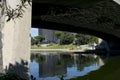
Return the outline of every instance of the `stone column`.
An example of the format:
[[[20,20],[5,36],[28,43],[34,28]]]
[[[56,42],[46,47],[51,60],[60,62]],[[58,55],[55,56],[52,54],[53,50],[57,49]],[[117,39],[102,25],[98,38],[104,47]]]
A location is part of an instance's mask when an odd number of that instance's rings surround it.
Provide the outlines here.
[[[18,74],[19,75],[24,78],[25,76],[26,78],[29,74],[29,70],[30,54],[30,37],[31,21],[31,7],[29,4],[25,10],[24,8],[24,12],[22,18],[17,18],[13,20],[11,20],[7,22],[6,23],[7,17],[5,17],[5,22],[4,26],[2,30],[2,37],[3,43],[2,41],[3,46],[2,50],[3,58],[3,67],[5,71],[5,72]],[[7,3],[13,8],[15,8],[18,3],[19,5],[19,0],[7,0]]]

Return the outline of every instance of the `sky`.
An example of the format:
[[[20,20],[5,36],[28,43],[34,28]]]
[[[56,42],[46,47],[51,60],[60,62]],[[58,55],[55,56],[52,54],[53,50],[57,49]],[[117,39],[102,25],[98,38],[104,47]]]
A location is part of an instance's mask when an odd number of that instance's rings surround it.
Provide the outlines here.
[[[38,35],[38,29],[36,28],[32,28],[31,31],[31,36],[33,37]]]

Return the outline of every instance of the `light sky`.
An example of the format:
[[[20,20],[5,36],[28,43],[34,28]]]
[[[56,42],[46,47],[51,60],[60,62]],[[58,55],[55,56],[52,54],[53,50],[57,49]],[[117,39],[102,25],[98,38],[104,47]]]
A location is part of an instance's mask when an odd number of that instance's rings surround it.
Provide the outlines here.
[[[31,36],[33,37],[38,35],[38,29],[36,28],[32,28],[31,31]]]

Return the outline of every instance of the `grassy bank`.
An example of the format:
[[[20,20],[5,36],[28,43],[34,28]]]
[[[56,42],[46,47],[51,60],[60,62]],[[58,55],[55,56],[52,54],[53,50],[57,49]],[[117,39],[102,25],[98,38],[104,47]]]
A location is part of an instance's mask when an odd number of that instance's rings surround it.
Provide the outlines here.
[[[82,49],[82,48],[75,45],[61,45],[54,44],[47,46],[43,47],[39,46],[31,46],[31,49],[65,49],[74,50],[78,50]]]

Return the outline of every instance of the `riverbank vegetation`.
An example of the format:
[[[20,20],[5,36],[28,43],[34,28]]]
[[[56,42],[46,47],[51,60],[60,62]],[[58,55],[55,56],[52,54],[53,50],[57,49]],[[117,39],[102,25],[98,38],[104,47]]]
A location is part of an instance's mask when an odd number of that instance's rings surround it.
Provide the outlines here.
[[[49,44],[47,47],[47,44],[45,45],[38,46],[34,45],[36,46],[31,46],[31,49],[63,49],[76,50],[81,49],[81,47],[74,45],[70,44],[72,45],[61,45],[53,44]]]
[[[98,38],[97,37],[84,34],[77,33],[73,33],[58,31],[56,31],[55,34],[54,32],[55,38],[57,40],[53,41],[50,42],[49,40],[48,42],[46,37],[41,35],[33,37],[31,37],[31,43],[32,47],[30,48],[35,49],[71,49],[69,50],[77,49],[81,49],[81,47],[79,46],[83,45],[87,45],[85,44],[89,45],[94,44],[98,44]]]

